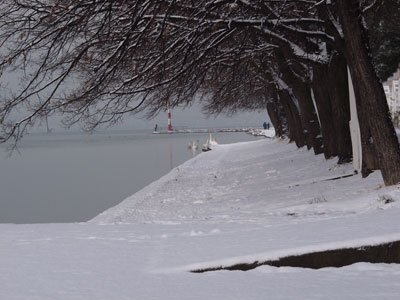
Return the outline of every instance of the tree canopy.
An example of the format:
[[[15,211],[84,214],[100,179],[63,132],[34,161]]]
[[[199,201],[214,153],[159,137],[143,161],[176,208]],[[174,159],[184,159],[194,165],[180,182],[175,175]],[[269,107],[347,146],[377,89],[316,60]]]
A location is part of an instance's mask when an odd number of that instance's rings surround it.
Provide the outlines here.
[[[21,84],[20,89],[9,91],[4,83],[0,104],[0,141],[18,140],[29,127],[42,118],[54,114],[61,114],[67,126],[80,122],[90,131],[101,124],[118,122],[125,114],[145,111],[149,117],[168,106],[190,105],[195,99],[200,99],[208,113],[233,112],[245,109],[267,108],[279,135],[286,135],[300,147],[305,145],[317,154],[322,153],[327,157],[339,156],[339,162],[351,161],[351,150],[347,77],[347,64],[354,82],[363,146],[363,176],[375,169],[381,169],[386,183],[392,184],[400,181],[400,174],[393,166],[400,166],[400,152],[391,122],[387,115],[387,106],[376,72],[383,78],[388,74],[398,60],[395,48],[398,31],[394,19],[398,12],[397,0],[328,0],[324,1],[250,0],[163,0],[159,1],[143,0],[64,0],[5,0],[0,5],[0,63],[1,71],[0,82],[6,82],[10,74],[19,74]],[[392,33],[394,39],[385,39]],[[389,160],[397,162],[389,166]]]

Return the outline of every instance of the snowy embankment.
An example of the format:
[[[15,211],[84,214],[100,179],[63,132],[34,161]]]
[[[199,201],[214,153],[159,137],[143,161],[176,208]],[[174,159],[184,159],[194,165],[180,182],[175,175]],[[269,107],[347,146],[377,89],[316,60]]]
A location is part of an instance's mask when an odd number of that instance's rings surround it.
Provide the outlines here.
[[[298,150],[294,145],[281,141],[266,139],[261,141],[218,146],[212,151],[200,155],[178,167],[162,178],[85,224],[0,225],[0,299],[289,299],[397,299],[400,292],[400,266],[396,264],[380,264],[360,263],[338,269],[330,268],[315,270],[288,267],[280,268],[264,266],[247,272],[222,271],[200,274],[194,274],[187,271],[258,261],[272,260],[287,256],[340,248],[359,247],[400,240],[400,190],[396,187],[383,187],[379,171],[365,179],[353,174],[351,165],[337,165],[334,159],[327,161],[305,149]]]
[[[351,164],[337,166],[336,159],[326,161],[322,155],[316,156],[305,149],[298,150],[293,145],[276,141],[270,142],[260,141],[233,145],[221,145],[215,150],[192,159],[151,185],[127,199],[117,206],[104,212],[94,219],[94,223],[129,223],[146,222],[164,224],[197,223],[220,223],[225,222],[245,224],[260,224],[270,227],[269,231],[254,237],[272,236],[273,244],[267,239],[269,245],[263,248],[268,252],[248,254],[248,248],[245,256],[230,257],[215,261],[191,265],[183,269],[189,270],[278,259],[286,256],[342,248],[356,247],[400,240],[400,217],[398,222],[396,216],[400,211],[400,192],[398,188],[384,188],[378,171],[366,179],[354,174]],[[287,231],[291,231],[290,235],[282,235]],[[385,213],[380,211],[391,209]]]
[[[397,207],[400,202],[395,201],[386,205],[383,198],[400,199],[400,191],[396,188],[384,188],[379,171],[364,179],[354,174],[351,164],[337,165],[335,159],[326,161],[322,155],[317,156],[305,149],[297,149],[294,145],[281,141],[262,140],[254,142],[228,145],[218,145],[216,149],[207,153],[203,153],[174,169],[168,174],[127,199],[120,204],[102,213],[91,221],[95,223],[128,223],[147,222],[151,223],[214,222],[226,221],[233,222],[271,224],[276,226],[283,217],[286,221],[293,220],[317,220],[369,212],[390,207]]]

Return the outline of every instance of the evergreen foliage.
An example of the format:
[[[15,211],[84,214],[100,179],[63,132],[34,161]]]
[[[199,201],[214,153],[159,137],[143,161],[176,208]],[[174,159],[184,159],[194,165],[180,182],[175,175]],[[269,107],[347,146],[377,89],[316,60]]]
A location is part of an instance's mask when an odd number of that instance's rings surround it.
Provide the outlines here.
[[[375,66],[377,74],[382,81],[386,80],[398,69],[400,62],[400,0],[384,0],[377,13],[375,12],[373,17],[368,18],[368,26],[370,30],[370,42]]]

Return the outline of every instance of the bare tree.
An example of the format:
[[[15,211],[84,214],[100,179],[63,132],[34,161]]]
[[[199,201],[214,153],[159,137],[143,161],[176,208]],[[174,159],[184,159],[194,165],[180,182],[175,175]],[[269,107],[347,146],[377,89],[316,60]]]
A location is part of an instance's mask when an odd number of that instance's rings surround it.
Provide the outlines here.
[[[344,80],[334,80],[339,73],[344,74],[344,57],[346,58],[355,84],[361,124],[363,130],[363,149],[372,148],[371,157],[376,156],[386,184],[393,184],[400,181],[400,152],[393,128],[387,116],[388,109],[372,65],[365,37],[366,31],[362,24],[363,13],[373,5],[372,1],[311,1],[201,0],[197,1],[179,0],[152,1],[148,0],[85,0],[81,1],[35,0],[8,0],[1,3],[0,29],[2,77],[22,69],[23,84],[20,90],[4,97],[0,105],[1,141],[20,138],[24,131],[42,117],[56,113],[62,114],[66,125],[82,122],[90,130],[101,124],[118,122],[125,114],[144,111],[151,116],[167,106],[187,105],[200,96],[208,112],[234,112],[240,109],[254,109],[268,106],[275,123],[284,133],[286,126],[290,137],[299,147],[306,145],[317,154],[323,152],[327,158],[338,154],[343,161],[348,161],[350,155],[348,123],[347,84]],[[24,106],[24,115],[17,120],[15,114]]]

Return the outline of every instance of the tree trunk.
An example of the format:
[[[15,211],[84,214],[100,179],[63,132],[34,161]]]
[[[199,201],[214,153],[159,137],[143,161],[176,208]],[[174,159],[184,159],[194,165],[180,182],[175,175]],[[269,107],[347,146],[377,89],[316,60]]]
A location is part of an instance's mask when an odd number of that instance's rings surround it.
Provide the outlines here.
[[[318,112],[320,123],[322,136],[323,148],[324,155],[327,159],[332,157],[337,156],[338,152],[337,133],[335,130],[335,122],[333,117],[331,99],[329,90],[328,65],[315,65],[313,68],[313,75],[312,86],[314,97]]]
[[[287,62],[284,55],[279,51],[276,52],[281,73],[281,78],[290,88],[292,93],[290,96],[296,98],[292,100],[297,100],[299,108],[299,113],[303,129],[303,132],[308,149],[313,148],[315,154],[319,154],[322,153],[322,138],[317,114],[311,96],[311,88],[293,73]]]
[[[373,139],[372,138],[367,115],[365,111],[365,106],[362,105],[362,98],[363,96],[360,92],[360,88],[357,81],[353,81],[354,92],[356,100],[357,112],[360,125],[361,144],[362,154],[362,162],[361,173],[363,178],[367,177],[374,170],[379,169],[379,164],[374,143],[372,143]]]
[[[352,145],[349,125],[350,119],[349,90],[348,86],[347,67],[347,63],[342,53],[333,53],[331,59],[330,63],[328,66],[328,90],[330,95],[333,119],[333,124],[335,132],[337,145],[337,154],[339,158],[338,163],[343,163],[350,162],[352,158]]]
[[[307,146],[308,145],[308,149],[313,148],[315,154],[319,154],[323,152],[322,142],[322,138],[317,114],[312,100],[310,87],[304,83],[299,82],[293,83],[292,90],[293,88],[294,95],[297,99],[299,103],[300,109],[300,116],[303,124]]]
[[[371,57],[369,52],[367,36],[361,22],[360,4],[358,0],[338,0],[338,12],[343,30],[345,42],[345,52],[353,82],[356,82],[355,88],[360,96],[356,101],[360,101],[363,117],[360,121],[360,126],[365,126],[366,118],[368,122],[379,165],[382,172],[383,179],[386,185],[392,185],[400,182],[400,150],[395,130],[390,117],[388,106],[382,85],[377,77],[371,61]]]
[[[300,117],[299,111],[288,93],[288,91],[284,90],[278,90],[279,99],[282,106],[287,117],[289,133],[289,137],[291,141],[294,141],[299,149],[305,145],[305,139],[303,131],[302,123]]]
[[[276,136],[281,137],[286,133],[286,129],[287,123],[286,115],[281,105],[277,100],[276,98],[274,99],[270,99],[270,100],[267,104],[267,111],[270,119],[275,129],[276,135]]]

